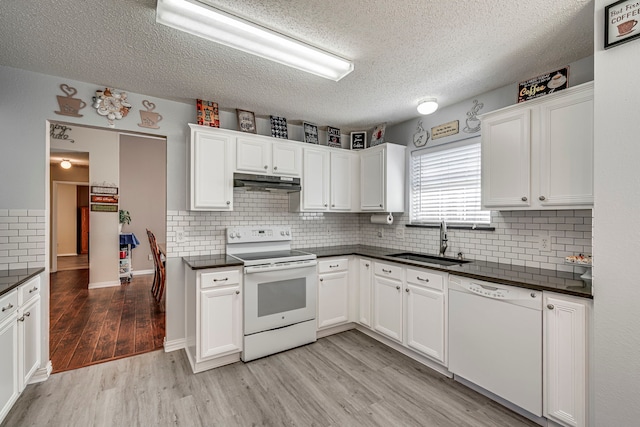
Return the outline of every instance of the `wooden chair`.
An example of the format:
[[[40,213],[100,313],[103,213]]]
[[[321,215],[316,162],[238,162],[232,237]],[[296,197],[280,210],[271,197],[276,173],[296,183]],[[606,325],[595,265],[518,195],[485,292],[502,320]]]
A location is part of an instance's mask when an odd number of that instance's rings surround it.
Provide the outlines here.
[[[150,245],[151,252],[154,260],[155,270],[154,278],[151,290],[157,302],[162,301],[165,286],[166,276],[165,266],[154,234],[148,229],[146,229]]]

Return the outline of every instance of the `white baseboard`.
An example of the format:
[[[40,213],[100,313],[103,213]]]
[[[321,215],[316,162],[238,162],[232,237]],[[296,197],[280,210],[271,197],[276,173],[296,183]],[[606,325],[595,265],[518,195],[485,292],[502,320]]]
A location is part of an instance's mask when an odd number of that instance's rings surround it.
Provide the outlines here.
[[[46,365],[46,366],[35,371],[30,380],[29,379],[29,384],[32,384],[46,381],[49,377],[51,374],[53,367],[52,369],[52,364],[51,360],[49,360]]]
[[[320,330],[318,330],[316,334],[318,339],[322,338],[356,328],[356,325],[351,322],[349,323],[340,325]]]
[[[95,283],[91,283],[88,285],[88,289],[94,289],[110,287],[120,286],[121,282],[118,280],[119,281],[99,282]]]
[[[151,269],[147,269],[149,270],[136,270],[132,271],[132,275],[134,276],[143,275],[150,275],[155,274],[155,270]]]
[[[164,351],[168,353],[169,352],[175,351],[177,350],[184,349],[186,345],[185,339],[184,338],[168,341],[165,337],[164,347]]]
[[[78,254],[76,253],[67,253],[65,254],[57,254],[58,257],[63,257],[78,256]]]

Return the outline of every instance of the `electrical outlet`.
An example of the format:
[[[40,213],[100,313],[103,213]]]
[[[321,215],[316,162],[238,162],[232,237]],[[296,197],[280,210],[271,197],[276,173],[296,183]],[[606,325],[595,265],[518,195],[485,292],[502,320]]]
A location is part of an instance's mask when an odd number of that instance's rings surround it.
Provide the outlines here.
[[[383,238],[384,236],[384,231],[381,227],[379,230],[378,228],[378,232],[377,234],[379,238]]]
[[[403,240],[405,236],[404,234],[404,230],[405,231],[403,226],[397,226],[395,230],[397,240],[398,239]]]
[[[148,260],[151,261],[153,261],[153,257],[152,254],[149,254],[148,256]]]
[[[177,231],[176,234],[176,242],[181,243],[185,241],[185,235],[184,231]]]
[[[541,252],[546,252],[550,251],[551,246],[550,243],[550,236],[547,234],[539,235],[538,248]]]
[[[331,228],[329,227],[326,228],[326,233],[327,235],[331,235]]]

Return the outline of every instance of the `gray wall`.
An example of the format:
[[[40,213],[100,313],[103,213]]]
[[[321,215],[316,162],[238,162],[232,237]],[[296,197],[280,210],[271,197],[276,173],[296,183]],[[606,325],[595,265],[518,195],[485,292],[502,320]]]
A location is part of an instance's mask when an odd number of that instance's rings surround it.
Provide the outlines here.
[[[147,259],[151,253],[150,247],[146,233],[146,229],[150,229],[156,236],[159,243],[165,243],[166,229],[166,176],[167,172],[166,141],[162,139],[144,137],[124,134],[120,136],[120,196],[119,203],[120,209],[128,210],[132,218],[131,224],[123,226],[123,232],[132,232],[137,236],[141,243],[132,253],[132,267],[134,272],[154,269],[154,261]]]
[[[634,259],[640,251],[640,232],[633,224],[640,211],[640,183],[638,171],[640,123],[638,118],[640,91],[637,83],[640,64],[640,42],[636,40],[605,51],[603,45],[604,6],[613,3],[609,0],[595,0],[595,33],[595,153],[594,268],[594,327],[595,419],[594,426],[637,426],[640,422],[640,332],[640,286]]]

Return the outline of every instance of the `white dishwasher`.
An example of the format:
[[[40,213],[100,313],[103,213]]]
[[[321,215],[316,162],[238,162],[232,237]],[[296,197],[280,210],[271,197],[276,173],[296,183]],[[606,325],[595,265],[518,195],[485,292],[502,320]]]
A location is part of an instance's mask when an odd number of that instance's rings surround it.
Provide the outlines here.
[[[542,416],[542,377],[542,292],[481,281],[451,275],[449,281],[449,370],[458,376],[538,416]]]

